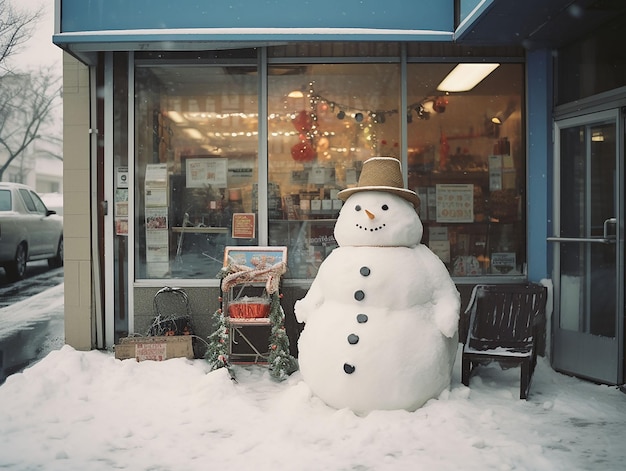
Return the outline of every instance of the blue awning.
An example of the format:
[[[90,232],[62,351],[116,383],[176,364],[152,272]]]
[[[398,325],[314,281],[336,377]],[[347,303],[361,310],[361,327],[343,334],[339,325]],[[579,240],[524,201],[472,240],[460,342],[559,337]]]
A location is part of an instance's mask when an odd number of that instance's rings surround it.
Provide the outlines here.
[[[304,41],[452,41],[454,25],[454,1],[424,0],[409,2],[402,0],[307,0],[299,2],[291,0],[224,0],[220,1],[176,0],[59,0],[53,43],[88,62],[94,59],[94,53],[101,51],[176,50],[194,50],[244,48],[282,44]]]

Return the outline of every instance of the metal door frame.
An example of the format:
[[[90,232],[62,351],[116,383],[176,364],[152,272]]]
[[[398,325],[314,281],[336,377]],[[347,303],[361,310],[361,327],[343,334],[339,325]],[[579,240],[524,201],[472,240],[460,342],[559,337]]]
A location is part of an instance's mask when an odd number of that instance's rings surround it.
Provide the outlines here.
[[[614,384],[621,384],[624,380],[624,195],[624,119],[618,108],[555,121],[554,126],[554,181],[552,237],[547,238],[549,242],[555,243],[553,253],[554,310],[552,329],[552,361],[555,368],[572,374]],[[559,235],[560,225],[561,179],[561,137],[559,132],[563,129],[578,126],[588,126],[601,123],[614,123],[616,132],[615,164],[616,174],[615,216],[618,220],[615,226],[616,236],[616,314],[616,337],[612,340],[608,337],[595,336],[591,334],[564,330],[560,330],[561,312],[560,294],[561,290],[560,267],[560,243],[564,241],[586,243],[601,242],[597,239],[573,238],[564,238]],[[595,364],[598,368],[598,378],[588,374],[582,374],[576,370],[576,363],[593,362],[593,359],[585,358],[583,350],[577,349],[581,336],[585,336],[585,342],[593,344],[594,358],[615,355],[615,367],[613,372],[613,362],[609,365]],[[574,357],[572,365],[559,365],[557,356],[566,354]],[[589,156],[589,146],[586,151],[587,159]]]

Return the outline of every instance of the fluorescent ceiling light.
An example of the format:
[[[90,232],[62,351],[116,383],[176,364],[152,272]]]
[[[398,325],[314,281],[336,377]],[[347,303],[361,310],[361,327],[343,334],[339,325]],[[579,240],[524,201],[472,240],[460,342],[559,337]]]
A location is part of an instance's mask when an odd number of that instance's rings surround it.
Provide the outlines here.
[[[175,111],[168,111],[167,114],[169,118],[177,124],[181,124],[181,123],[185,122],[185,120],[179,112]]]
[[[497,63],[461,63],[456,66],[437,87],[437,90],[447,92],[462,92],[471,90],[501,64]]]
[[[290,94],[286,95],[290,98],[304,98],[304,93],[300,90],[294,90],[288,93]]]
[[[198,140],[202,140],[203,136],[201,132],[194,128],[184,128],[183,130],[187,135],[193,139]]]

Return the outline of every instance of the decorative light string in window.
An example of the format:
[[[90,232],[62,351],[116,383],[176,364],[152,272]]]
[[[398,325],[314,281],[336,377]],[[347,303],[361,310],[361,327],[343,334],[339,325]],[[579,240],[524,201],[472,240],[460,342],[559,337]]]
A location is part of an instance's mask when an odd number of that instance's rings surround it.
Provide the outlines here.
[[[328,98],[320,94],[316,93],[312,81],[309,85],[307,97],[311,106],[312,112],[312,120],[317,121],[317,110],[318,106],[323,107],[325,112],[328,109],[336,113],[337,119],[343,120],[348,116],[358,123],[364,122],[366,116],[373,124],[384,124],[388,116],[399,114],[399,109],[379,110],[370,110],[354,107]],[[418,119],[429,119],[431,114],[439,114],[445,112],[448,102],[447,98],[443,96],[428,96],[419,101],[412,103],[407,106],[407,120],[410,124],[413,120],[413,111]]]

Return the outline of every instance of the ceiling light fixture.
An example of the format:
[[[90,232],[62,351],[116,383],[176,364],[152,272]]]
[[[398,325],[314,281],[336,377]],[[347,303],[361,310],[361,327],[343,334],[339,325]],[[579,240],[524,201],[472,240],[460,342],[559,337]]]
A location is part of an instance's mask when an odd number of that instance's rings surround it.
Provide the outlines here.
[[[592,135],[591,140],[594,142],[603,142],[605,139],[602,131],[592,131]]]
[[[477,85],[500,65],[499,63],[461,63],[456,66],[444,79],[438,86],[437,90],[445,92],[463,92],[471,90]]]
[[[507,108],[503,111],[498,112],[496,115],[491,118],[492,124],[500,125],[504,123],[511,115],[515,110],[516,106],[514,101],[510,101],[507,106]]]
[[[167,115],[174,123],[179,124],[183,123],[186,121],[183,117],[179,112],[175,111],[169,111],[168,110]]]
[[[191,138],[197,140],[201,140],[204,138],[203,137],[202,133],[198,130],[194,128],[184,128],[183,131]]]

